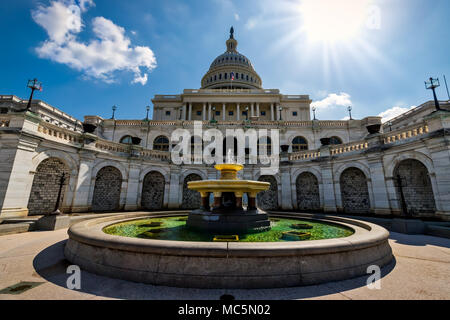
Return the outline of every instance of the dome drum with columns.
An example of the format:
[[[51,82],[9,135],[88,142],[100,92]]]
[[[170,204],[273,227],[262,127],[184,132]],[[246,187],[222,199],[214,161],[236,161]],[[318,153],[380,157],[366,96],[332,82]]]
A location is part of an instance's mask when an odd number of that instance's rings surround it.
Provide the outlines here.
[[[211,65],[210,69],[202,79],[202,89],[240,89],[262,89],[262,80],[256,72],[251,62],[248,58],[237,51],[238,42],[234,38],[234,28],[232,27],[230,31],[230,37],[226,43],[227,48],[226,52],[216,58]],[[231,79],[234,75],[234,80]]]

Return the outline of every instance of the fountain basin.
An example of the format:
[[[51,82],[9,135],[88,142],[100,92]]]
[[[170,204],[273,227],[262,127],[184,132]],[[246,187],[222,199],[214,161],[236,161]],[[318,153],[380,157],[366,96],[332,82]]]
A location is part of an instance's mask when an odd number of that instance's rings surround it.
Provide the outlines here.
[[[351,278],[367,274],[367,267],[374,265],[382,267],[392,261],[392,251],[388,242],[389,233],[386,229],[371,223],[345,218],[321,215],[297,214],[277,214],[276,217],[306,219],[337,224],[353,229],[355,234],[345,238],[309,241],[257,243],[225,242],[198,242],[153,240],[107,235],[102,229],[119,222],[130,221],[149,217],[148,213],[137,213],[113,217],[107,217],[78,223],[69,228],[69,239],[65,248],[65,256],[72,263],[87,271],[106,276],[149,284],[179,287],[202,288],[276,288],[309,285]],[[177,215],[172,212],[160,217]],[[187,211],[179,214],[186,215]]]

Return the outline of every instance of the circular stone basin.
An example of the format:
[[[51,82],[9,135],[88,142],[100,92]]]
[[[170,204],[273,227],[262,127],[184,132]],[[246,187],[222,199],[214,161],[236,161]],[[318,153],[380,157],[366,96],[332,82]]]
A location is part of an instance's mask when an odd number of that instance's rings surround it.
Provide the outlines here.
[[[342,230],[351,230],[349,235],[336,238],[320,240],[261,242],[246,242],[239,236],[240,242],[214,242],[210,240],[178,241],[164,240],[148,238],[144,235],[135,237],[111,235],[106,233],[113,227],[128,226],[130,234],[134,233],[136,223],[157,219],[172,219],[180,224],[186,222],[176,220],[188,214],[180,211],[178,217],[174,217],[177,213],[171,212],[149,217],[149,213],[135,213],[80,222],[69,229],[69,239],[65,248],[65,256],[72,263],[78,265],[85,270],[101,275],[149,284],[179,287],[204,288],[273,288],[309,285],[352,278],[365,275],[369,266],[374,265],[382,267],[392,261],[392,251],[388,242],[389,232],[378,225],[352,219],[322,215],[296,214],[277,214],[275,219],[280,219],[273,228],[281,227],[285,219],[292,225],[292,220],[307,221],[311,225],[316,223],[328,226],[335,226]],[[171,231],[157,234],[157,236],[171,235]],[[170,225],[163,223],[162,228],[171,229]],[[315,226],[309,232],[314,237]],[[254,235],[246,235],[248,239]]]

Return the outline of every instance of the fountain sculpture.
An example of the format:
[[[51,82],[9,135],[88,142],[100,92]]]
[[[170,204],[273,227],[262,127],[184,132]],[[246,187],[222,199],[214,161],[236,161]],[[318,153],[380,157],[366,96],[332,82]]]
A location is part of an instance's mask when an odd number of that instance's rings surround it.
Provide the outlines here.
[[[254,232],[262,232],[270,230],[270,221],[268,215],[256,207],[256,197],[259,192],[265,191],[270,188],[270,183],[244,180],[238,180],[237,173],[245,167],[240,164],[233,164],[231,150],[229,150],[227,164],[219,164],[214,167],[221,173],[220,180],[193,181],[188,183],[188,188],[197,191],[201,194],[202,204],[200,209],[192,211],[189,215],[187,223],[188,228],[195,229],[207,232],[212,232],[226,234],[234,234]],[[248,200],[248,204],[245,210],[243,206],[243,194],[247,194]],[[210,204],[210,195],[214,194],[214,202],[212,206]]]

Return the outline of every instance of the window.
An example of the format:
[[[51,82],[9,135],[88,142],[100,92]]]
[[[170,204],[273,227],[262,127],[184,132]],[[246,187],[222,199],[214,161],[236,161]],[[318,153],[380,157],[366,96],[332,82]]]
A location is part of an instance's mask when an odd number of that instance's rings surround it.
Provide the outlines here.
[[[217,75],[214,76],[214,81],[217,81]]]
[[[202,111],[197,111],[197,115],[200,116],[202,115]]]
[[[247,111],[243,111],[242,114],[242,115],[247,116],[248,112]]]
[[[219,111],[217,111],[215,112],[216,116],[220,116],[221,112]]]
[[[171,111],[166,111],[165,115],[166,113],[166,116],[170,116],[171,115]]]
[[[266,116],[266,111],[261,111],[261,116]]]
[[[239,79],[239,73],[236,73],[236,79]]]
[[[167,137],[163,136],[158,136],[154,141],[153,146],[153,150],[162,151],[169,151],[169,140]]]
[[[132,137],[128,135],[126,136],[125,136],[120,139],[120,143],[125,144],[132,144]]]
[[[334,136],[330,138],[330,144],[333,145],[339,145],[343,143],[342,139],[341,139],[338,137]]]
[[[292,150],[293,152],[297,152],[305,150],[308,150],[308,144],[307,140],[303,137],[297,137],[293,139],[292,146]]]
[[[298,112],[295,111],[292,113],[294,117],[297,117],[298,116]]]
[[[233,116],[234,115],[234,111],[229,111],[229,116]]]
[[[249,76],[247,74],[246,79],[248,82],[249,80]]]
[[[227,79],[228,74],[226,72],[225,75],[225,79]]]
[[[222,78],[222,74],[219,74],[219,80],[223,79]]]
[[[8,112],[8,108],[0,108],[0,114],[7,114]]]

